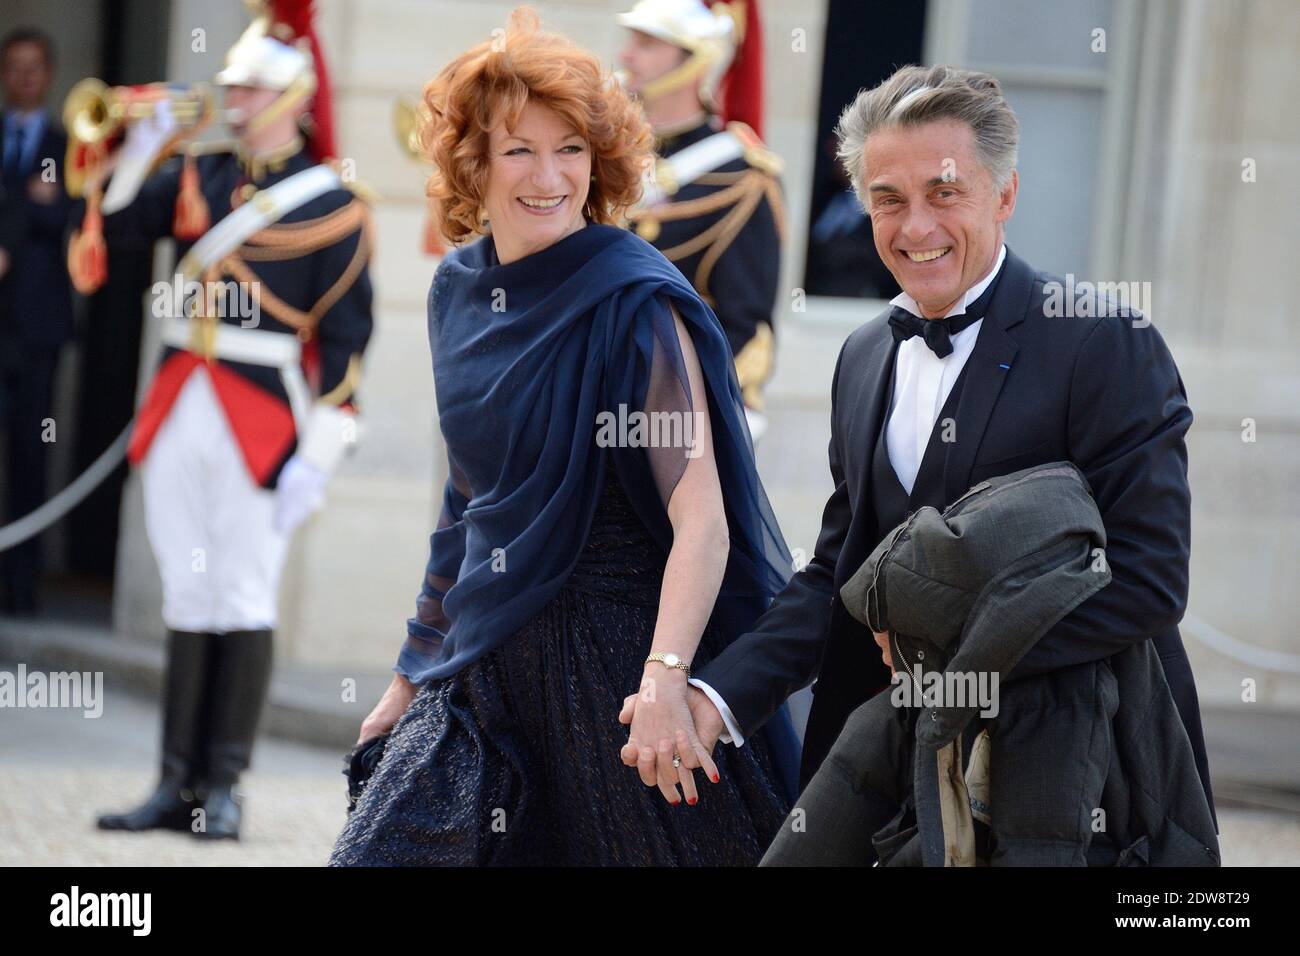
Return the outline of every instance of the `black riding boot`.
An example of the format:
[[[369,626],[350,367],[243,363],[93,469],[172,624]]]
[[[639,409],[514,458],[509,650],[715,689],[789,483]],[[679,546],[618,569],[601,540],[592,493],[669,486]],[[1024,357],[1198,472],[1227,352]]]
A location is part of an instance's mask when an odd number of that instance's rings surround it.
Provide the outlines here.
[[[191,830],[193,812],[199,805],[193,789],[202,772],[200,749],[203,692],[208,664],[208,648],[213,636],[203,632],[169,631],[166,670],[162,707],[162,739],[161,778],[153,794],[139,807],[127,812],[101,815],[97,821],[98,828],[108,830],[141,831],[154,829]]]
[[[272,631],[266,630],[228,632],[215,637],[210,678],[206,695],[206,774],[204,795],[205,825],[194,834],[205,839],[239,839],[241,806],[234,789],[241,772],[249,767],[254,740],[269,685],[273,653]]]

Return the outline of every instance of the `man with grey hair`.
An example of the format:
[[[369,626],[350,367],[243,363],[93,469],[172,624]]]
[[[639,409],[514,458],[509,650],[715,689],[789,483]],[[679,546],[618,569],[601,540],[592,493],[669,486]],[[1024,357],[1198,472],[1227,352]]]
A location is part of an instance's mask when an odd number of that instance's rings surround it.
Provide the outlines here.
[[[1209,800],[1210,788],[1195,685],[1177,627],[1187,602],[1190,540],[1190,498],[1184,437],[1193,419],[1179,373],[1162,337],[1144,316],[1104,303],[1085,318],[1056,318],[1047,305],[1054,281],[1005,248],[1004,228],[1016,204],[1018,125],[995,77],[945,66],[908,66],[857,98],[840,116],[838,153],[871,220],[878,253],[903,290],[888,310],[857,329],[842,346],[833,377],[829,463],[834,484],[813,558],[791,580],[753,630],[697,671],[691,707],[705,746],[719,739],[741,745],[791,694],[817,679],[803,747],[802,784],[812,778],[853,710],[889,685],[893,662],[886,634],[874,634],[847,614],[838,592],[890,530],[923,505],[942,509],[982,480],[1051,461],[1069,460],[1084,471],[1105,524],[1112,582],[1051,627],[1012,672],[1011,679],[1042,674],[1065,681],[1074,667],[1106,658],[1139,641],[1154,640]]]

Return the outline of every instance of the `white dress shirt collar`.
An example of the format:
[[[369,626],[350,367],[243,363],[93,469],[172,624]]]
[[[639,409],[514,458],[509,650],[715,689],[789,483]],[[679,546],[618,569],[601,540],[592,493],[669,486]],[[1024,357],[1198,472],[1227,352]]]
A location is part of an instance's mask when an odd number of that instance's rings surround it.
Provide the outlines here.
[[[991,270],[978,282],[970,287],[966,292],[943,317],[964,314],[967,306],[983,293],[996,275],[1005,259],[1006,253],[1006,246],[1002,243],[999,253]],[[891,300],[891,305],[899,306],[918,317],[923,317],[921,308],[914,298],[905,292],[903,292]]]

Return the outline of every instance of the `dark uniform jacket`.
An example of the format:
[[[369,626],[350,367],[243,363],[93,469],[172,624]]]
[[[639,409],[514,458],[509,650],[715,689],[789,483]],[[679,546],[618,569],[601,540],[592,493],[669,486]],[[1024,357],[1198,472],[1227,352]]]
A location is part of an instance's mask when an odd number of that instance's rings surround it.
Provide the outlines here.
[[[372,240],[369,213],[364,202],[347,189],[337,187],[310,200],[251,237],[219,265],[217,278],[259,284],[259,332],[297,336],[303,344],[303,368],[317,400],[345,407],[352,406],[360,375],[360,360],[372,331],[372,291],[368,266]],[[276,368],[217,358],[213,381],[254,479],[272,487],[282,465],[294,451],[298,437],[282,377]],[[197,158],[201,189],[208,204],[213,226],[257,190],[267,188],[315,164],[301,147],[278,162],[252,164],[227,151]],[[174,157],[144,183],[134,203],[103,218],[106,241],[151,240],[171,235],[182,162]],[[195,354],[167,345],[158,372],[138,416],[131,447],[131,460],[140,461],[195,362]],[[237,326],[248,321],[231,307],[218,321]],[[178,241],[178,261],[193,243]]]
[[[771,371],[773,313],[780,281],[780,255],[785,216],[775,157],[754,138],[744,156],[721,165],[692,182],[683,185],[663,204],[631,211],[628,216],[635,230],[674,263],[718,316],[737,360],[737,370],[747,406],[762,408],[758,390]],[[659,139],[659,154],[665,159],[719,132],[707,121],[689,130]],[[754,137],[746,126],[735,124],[743,138]]]

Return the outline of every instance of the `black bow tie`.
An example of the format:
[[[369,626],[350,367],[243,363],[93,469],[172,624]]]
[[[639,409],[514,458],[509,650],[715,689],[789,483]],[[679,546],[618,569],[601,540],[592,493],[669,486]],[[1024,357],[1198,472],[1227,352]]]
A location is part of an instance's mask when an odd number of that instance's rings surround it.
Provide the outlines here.
[[[896,342],[903,342],[915,335],[921,335],[926,344],[940,359],[952,353],[951,336],[959,333],[981,317],[967,313],[940,319],[921,319],[900,306],[894,306],[888,321]]]
[[[967,307],[965,313],[941,319],[925,319],[917,317],[901,306],[894,306],[888,320],[895,341],[900,343],[916,335],[922,336],[927,346],[941,359],[952,353],[951,338],[985,316],[997,282],[996,275],[993,282]]]

